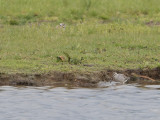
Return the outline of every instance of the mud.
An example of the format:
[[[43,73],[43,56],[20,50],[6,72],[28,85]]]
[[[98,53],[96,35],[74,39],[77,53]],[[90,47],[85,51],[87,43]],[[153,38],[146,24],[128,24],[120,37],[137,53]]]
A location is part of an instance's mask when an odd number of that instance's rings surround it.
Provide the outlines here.
[[[160,26],[160,22],[150,21],[145,23],[147,26]]]
[[[160,66],[159,68],[149,69],[140,69],[134,70],[130,69],[126,70],[118,70],[120,71],[114,70],[105,70],[93,72],[84,72],[86,73],[78,72],[50,72],[46,74],[24,74],[20,73],[14,74],[10,74],[0,73],[0,85],[21,86],[44,86],[63,87],[97,87],[97,83],[98,83],[101,81],[109,81],[113,80],[112,76],[113,72],[115,72],[123,74],[129,77],[130,77],[130,79],[126,84],[136,83],[141,84],[145,84],[143,85],[150,84],[160,84]],[[151,79],[146,79],[146,78],[150,78]],[[135,75],[136,73],[136,77]]]

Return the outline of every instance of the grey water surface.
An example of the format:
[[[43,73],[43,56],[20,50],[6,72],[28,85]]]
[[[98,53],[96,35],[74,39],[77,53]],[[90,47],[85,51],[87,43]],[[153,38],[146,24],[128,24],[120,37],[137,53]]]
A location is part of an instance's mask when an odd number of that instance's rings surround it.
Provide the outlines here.
[[[134,85],[112,85],[114,86],[109,86],[105,88],[77,88],[71,89],[60,87],[55,88],[51,87],[14,87],[4,86],[0,87],[0,120],[160,120],[160,85],[150,85],[146,86]]]

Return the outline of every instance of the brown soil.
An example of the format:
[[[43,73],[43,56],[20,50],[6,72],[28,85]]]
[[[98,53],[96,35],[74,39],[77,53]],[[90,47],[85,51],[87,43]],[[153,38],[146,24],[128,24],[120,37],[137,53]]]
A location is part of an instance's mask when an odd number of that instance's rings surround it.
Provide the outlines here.
[[[63,87],[96,87],[98,82],[103,81],[108,81],[112,80],[112,76],[113,72],[121,73],[125,75],[130,77],[130,79],[126,84],[136,83],[141,84],[160,84],[160,67],[158,68],[151,69],[147,69],[141,70],[143,69],[132,70],[130,69],[121,71],[111,70],[104,70],[96,72],[89,72],[85,73],[75,72],[50,72],[46,74],[10,74],[0,73],[0,85],[20,86],[44,86]]]
[[[160,26],[160,22],[150,21],[145,23],[145,24],[149,26]]]

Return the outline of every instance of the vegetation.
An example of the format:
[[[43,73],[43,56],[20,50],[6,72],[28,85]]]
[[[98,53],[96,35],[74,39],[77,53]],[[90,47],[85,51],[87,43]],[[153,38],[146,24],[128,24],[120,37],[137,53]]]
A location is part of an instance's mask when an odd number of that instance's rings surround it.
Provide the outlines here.
[[[113,1],[107,0],[63,0],[0,0],[0,72],[15,73],[32,73],[54,71],[73,71],[77,70],[84,71],[88,71],[99,70],[104,68],[113,69],[132,69],[149,67],[150,68],[160,66],[160,11],[159,1],[155,0],[111,0]],[[66,24],[65,28],[58,26],[62,22]]]

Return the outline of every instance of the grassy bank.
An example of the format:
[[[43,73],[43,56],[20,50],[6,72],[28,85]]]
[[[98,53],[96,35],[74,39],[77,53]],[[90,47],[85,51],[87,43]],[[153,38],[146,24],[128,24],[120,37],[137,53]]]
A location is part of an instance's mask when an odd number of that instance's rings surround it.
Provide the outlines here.
[[[0,0],[0,71],[8,73],[14,72],[31,73],[54,71],[75,71],[73,70],[88,71],[99,70],[104,68],[113,69],[125,69],[132,68],[132,69],[149,67],[150,68],[160,66],[160,12],[159,1],[155,0],[150,1],[146,0],[141,1],[139,0],[111,0],[113,1],[105,0],[98,1],[94,0],[79,0],[75,1],[71,0],[66,1],[66,0],[15,0],[10,1],[8,0]],[[64,22],[66,25],[65,29],[58,26],[60,22]],[[63,61],[59,60],[59,56],[65,57]]]

